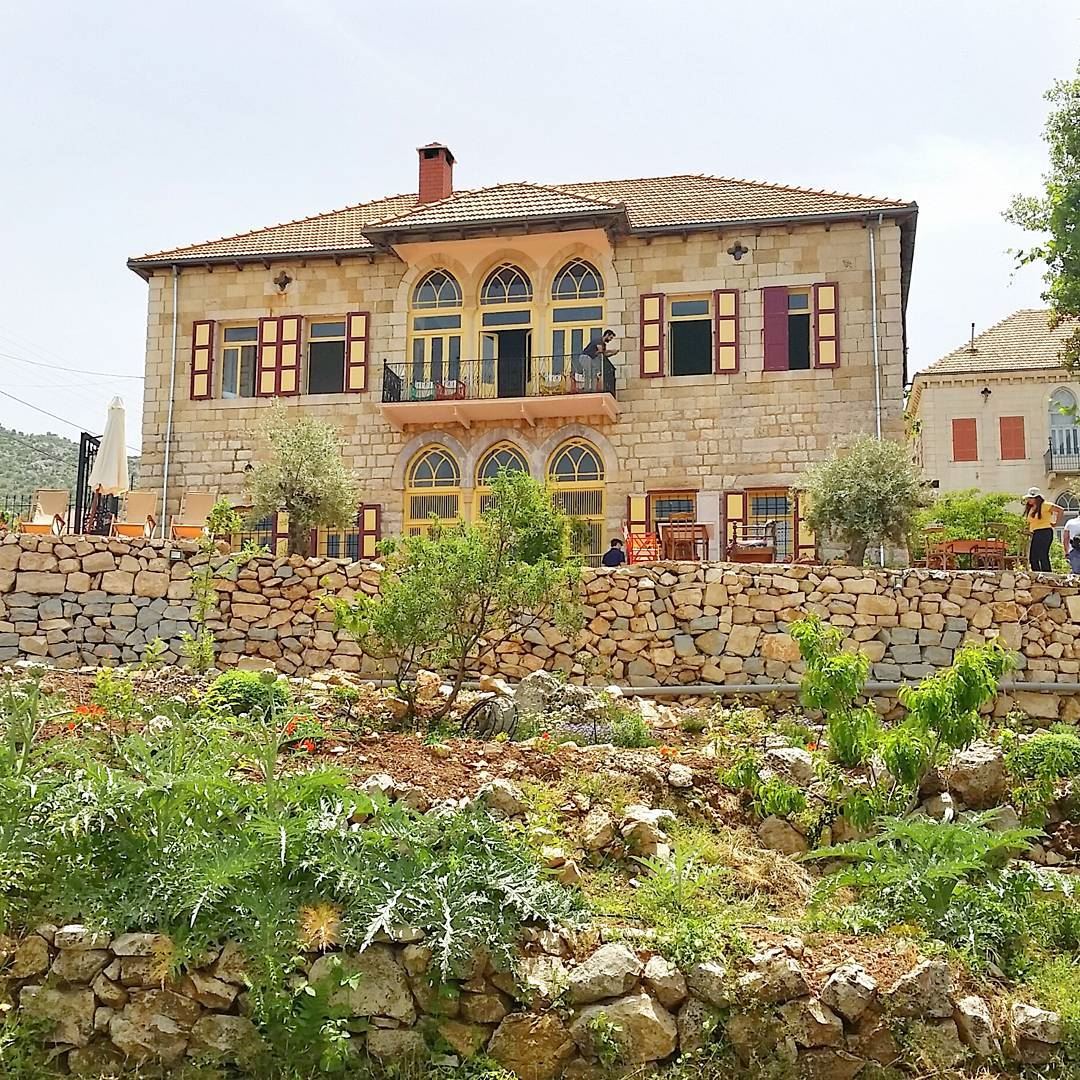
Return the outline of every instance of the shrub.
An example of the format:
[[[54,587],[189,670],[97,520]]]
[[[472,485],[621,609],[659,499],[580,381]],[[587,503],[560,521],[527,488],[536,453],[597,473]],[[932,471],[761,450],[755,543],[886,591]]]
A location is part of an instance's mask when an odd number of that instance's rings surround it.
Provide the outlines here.
[[[232,506],[226,498],[220,498],[214,504],[207,518],[206,532],[212,537],[228,537],[241,531],[243,527],[243,518]]]
[[[203,699],[203,708],[208,711],[226,712],[234,716],[245,714],[261,717],[272,704],[283,709],[290,701],[291,693],[288,683],[284,680],[277,678],[266,679],[261,673],[239,670],[230,670],[214,678]]]
[[[650,727],[638,709],[631,705],[613,699],[606,710],[611,733],[611,742],[616,746],[624,748],[644,748],[656,745]]]
[[[1008,738],[1005,761],[1009,772],[1017,782],[1013,787],[1011,797],[1027,820],[1040,823],[1057,795],[1060,781],[1080,775],[1080,737],[1071,731],[1049,731],[1036,733],[1029,739],[1022,740],[1013,735]]]
[[[909,545],[912,555],[925,554],[924,529],[931,524],[944,526],[944,539],[966,539],[985,536],[993,525],[1004,531],[1009,550],[1016,551],[1022,549],[1028,529],[1021,515],[1006,508],[1017,500],[1010,494],[984,493],[975,488],[960,491],[944,493],[935,498],[931,504],[916,515]]]

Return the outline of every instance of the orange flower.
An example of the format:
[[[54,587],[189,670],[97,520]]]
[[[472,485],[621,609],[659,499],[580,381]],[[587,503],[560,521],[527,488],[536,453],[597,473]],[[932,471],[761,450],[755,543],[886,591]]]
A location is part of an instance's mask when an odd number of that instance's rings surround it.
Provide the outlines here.
[[[67,727],[69,731],[74,731],[78,725],[73,721],[67,723]]]
[[[811,742],[807,744],[807,749],[810,751],[815,751],[819,748],[817,742]]]
[[[315,741],[309,738],[303,741],[302,746],[309,753],[314,753],[316,749]]]
[[[658,749],[661,756],[668,757],[674,756],[678,753],[675,748],[668,746],[663,746]]]
[[[90,715],[91,707],[87,705],[80,705],[75,708],[74,712],[78,715],[85,716]]]
[[[539,737],[543,740],[547,740],[551,737],[548,732],[542,732]]]
[[[290,735],[294,733],[296,729],[297,723],[295,719],[288,722],[285,728],[285,734]]]

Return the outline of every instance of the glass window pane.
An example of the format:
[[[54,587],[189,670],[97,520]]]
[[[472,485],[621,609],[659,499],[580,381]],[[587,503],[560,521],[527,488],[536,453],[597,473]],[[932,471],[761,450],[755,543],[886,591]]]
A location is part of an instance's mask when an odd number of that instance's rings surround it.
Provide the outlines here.
[[[808,310],[809,306],[809,294],[806,292],[791,292],[788,297],[788,306],[789,310]]]
[[[457,315],[444,315],[440,316],[422,316],[414,318],[414,330],[420,331],[442,329],[458,329],[461,325],[461,317]]]
[[[597,306],[587,306],[555,309],[553,315],[553,321],[557,323],[562,322],[593,322],[603,319],[603,307]]]
[[[240,351],[240,382],[239,391],[241,397],[255,397],[256,363],[256,347],[252,345],[244,345]]]
[[[223,350],[222,383],[222,396],[230,398],[238,396],[238,375],[239,351],[235,348]]]
[[[257,341],[258,337],[258,329],[254,326],[249,327],[227,327],[224,331],[224,340],[227,342],[234,342]]]
[[[527,311],[512,311],[486,312],[483,317],[483,325],[488,326],[515,325],[528,325],[531,321],[531,312]]]
[[[345,341],[313,341],[309,343],[308,356],[309,360],[308,383],[308,392],[312,394],[339,393],[344,392],[344,369]]]
[[[443,362],[444,342],[444,338],[433,338],[431,341],[431,379],[436,382],[442,382],[443,378]]]
[[[810,368],[810,318],[808,313],[788,315],[789,370],[805,370]]]
[[[710,304],[708,300],[705,299],[701,300],[671,301],[671,313],[672,317],[676,317],[700,315],[708,315]]]
[[[309,336],[318,338],[337,337],[345,337],[345,322],[328,322],[326,323],[311,323],[309,329]]]
[[[712,370],[712,320],[696,320],[671,323],[669,343],[670,363],[670,371],[673,376],[680,376],[709,374]]]
[[[425,339],[414,339],[413,346],[412,379],[415,382],[424,380]]]

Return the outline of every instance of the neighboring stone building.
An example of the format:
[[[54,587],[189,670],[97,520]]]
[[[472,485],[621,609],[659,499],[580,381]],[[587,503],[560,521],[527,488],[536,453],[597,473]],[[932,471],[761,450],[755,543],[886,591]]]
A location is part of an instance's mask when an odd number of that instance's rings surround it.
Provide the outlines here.
[[[1058,353],[1073,328],[1068,324],[1051,331],[1046,309],[1020,310],[915,375],[909,403],[909,416],[915,423],[917,456],[927,478],[938,483],[942,492],[976,488],[983,491],[1021,494],[1034,484],[1065,509],[1069,516],[1080,511],[1080,420],[1072,410],[1080,401],[1080,381],[1062,366]]]
[[[916,204],[705,176],[681,176],[549,186],[520,182],[454,193],[450,150],[436,143],[420,149],[419,195],[396,196],[225,239],[134,258],[128,264],[150,284],[141,483],[167,487],[170,514],[184,489],[214,489],[242,503],[244,470],[257,451],[260,411],[276,399],[331,420],[340,428],[346,458],[361,480],[360,530],[317,538],[320,554],[370,552],[377,534],[423,529],[430,516],[469,517],[483,504],[485,479],[503,464],[551,481],[561,506],[590,523],[594,555],[625,527],[641,532],[673,513],[689,513],[710,526],[710,555],[719,556],[735,522],[778,519],[784,555],[804,554],[814,546],[789,487],[805,466],[857,432],[901,433],[905,359],[905,310],[914,247]],[[580,351],[607,326],[617,333],[618,356],[591,367]]]

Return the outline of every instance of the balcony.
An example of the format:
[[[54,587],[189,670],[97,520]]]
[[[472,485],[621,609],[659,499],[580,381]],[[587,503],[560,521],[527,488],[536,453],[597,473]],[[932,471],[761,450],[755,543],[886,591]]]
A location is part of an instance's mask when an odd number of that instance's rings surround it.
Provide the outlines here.
[[[610,358],[598,358],[592,371],[583,370],[583,361],[560,355],[454,361],[435,372],[418,370],[413,364],[384,362],[381,412],[394,427],[459,423],[468,429],[474,421],[523,419],[530,425],[543,418],[618,417],[615,370]]]
[[[1046,473],[1069,474],[1080,474],[1080,428],[1064,428],[1051,432],[1048,448],[1043,456]]]

